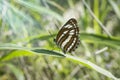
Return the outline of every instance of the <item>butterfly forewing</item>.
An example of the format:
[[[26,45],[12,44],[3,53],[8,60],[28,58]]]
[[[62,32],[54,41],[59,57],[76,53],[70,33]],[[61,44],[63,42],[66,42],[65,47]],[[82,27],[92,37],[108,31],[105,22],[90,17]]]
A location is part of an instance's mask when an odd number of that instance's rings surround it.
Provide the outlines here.
[[[69,52],[70,52],[74,51],[77,47],[79,43],[79,40],[78,36],[79,32],[79,28],[77,26],[77,21],[73,18],[69,19],[71,20],[67,20],[69,21],[65,23],[59,31],[56,37],[55,41],[57,45],[61,48],[64,53]]]

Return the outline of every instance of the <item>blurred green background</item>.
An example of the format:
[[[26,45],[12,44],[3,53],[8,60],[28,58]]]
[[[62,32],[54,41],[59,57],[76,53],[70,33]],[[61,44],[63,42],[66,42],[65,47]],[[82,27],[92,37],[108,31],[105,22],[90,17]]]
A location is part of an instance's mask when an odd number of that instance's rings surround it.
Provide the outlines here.
[[[94,70],[86,66],[80,65],[70,61],[63,57],[53,56],[48,56],[52,54],[46,55],[38,55],[32,51],[32,55],[29,51],[24,51],[30,48],[33,49],[33,48],[50,50],[51,51],[62,52],[60,48],[59,49],[53,40],[55,36],[63,24],[64,24],[71,18],[76,18],[80,31],[80,35],[79,35],[81,43],[74,53],[78,57],[87,60],[112,73],[116,78],[120,78],[120,0],[0,0],[0,80],[113,80],[103,75],[104,72],[101,74]],[[72,55],[69,52],[68,55]],[[22,48],[22,50],[19,49]],[[44,54],[47,52],[43,53]]]

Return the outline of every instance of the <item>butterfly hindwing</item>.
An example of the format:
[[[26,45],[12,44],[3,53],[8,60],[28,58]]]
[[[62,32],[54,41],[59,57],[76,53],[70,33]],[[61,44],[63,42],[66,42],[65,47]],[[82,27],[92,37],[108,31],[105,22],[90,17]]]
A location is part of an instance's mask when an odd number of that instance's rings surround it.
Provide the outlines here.
[[[55,41],[57,45],[61,48],[64,53],[69,52],[70,52],[74,51],[77,47],[79,43],[79,40],[78,36],[79,32],[79,28],[77,26],[77,21],[73,18],[69,19],[71,20],[67,20],[69,21],[65,23],[59,31],[56,37]]]

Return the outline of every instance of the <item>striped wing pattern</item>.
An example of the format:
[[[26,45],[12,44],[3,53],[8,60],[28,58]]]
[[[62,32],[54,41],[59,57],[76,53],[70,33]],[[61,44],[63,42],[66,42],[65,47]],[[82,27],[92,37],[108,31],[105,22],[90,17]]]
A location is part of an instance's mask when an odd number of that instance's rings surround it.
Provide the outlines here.
[[[77,48],[80,42],[78,35],[79,33],[79,28],[77,26],[77,21],[73,18],[72,18],[68,20],[68,23],[67,21],[59,31],[56,37],[56,39],[54,39],[55,43],[59,46],[57,47],[60,47],[64,53],[69,52],[71,53],[73,51]]]

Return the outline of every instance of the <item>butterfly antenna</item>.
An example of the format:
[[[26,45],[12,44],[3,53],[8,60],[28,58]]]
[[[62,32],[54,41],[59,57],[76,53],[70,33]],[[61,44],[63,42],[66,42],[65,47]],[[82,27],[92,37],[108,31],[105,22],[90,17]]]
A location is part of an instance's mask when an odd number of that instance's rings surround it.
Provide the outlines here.
[[[48,32],[51,38],[52,36],[53,38],[53,33],[52,35],[51,31],[48,30]],[[55,46],[53,46],[52,51],[55,49]],[[54,42],[54,37],[53,39],[53,44]]]
[[[59,29],[59,28],[57,24],[55,24],[56,29],[60,30]]]
[[[52,36],[52,33],[48,30],[49,35]]]
[[[51,38],[52,36],[52,34],[50,30],[48,30],[48,32],[50,36]],[[53,46],[52,50],[52,52],[54,48]]]

